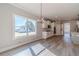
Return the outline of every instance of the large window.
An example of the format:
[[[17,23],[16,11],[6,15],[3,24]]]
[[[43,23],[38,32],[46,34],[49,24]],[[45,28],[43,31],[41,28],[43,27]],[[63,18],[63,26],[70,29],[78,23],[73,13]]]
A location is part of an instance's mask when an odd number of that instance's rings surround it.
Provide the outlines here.
[[[36,21],[35,20],[24,18],[26,17],[18,16],[16,14],[15,19],[15,37],[22,36],[32,35],[36,34]]]
[[[29,18],[27,22],[28,28],[27,26],[28,30],[28,35],[31,35],[36,34],[36,21],[30,19]]]

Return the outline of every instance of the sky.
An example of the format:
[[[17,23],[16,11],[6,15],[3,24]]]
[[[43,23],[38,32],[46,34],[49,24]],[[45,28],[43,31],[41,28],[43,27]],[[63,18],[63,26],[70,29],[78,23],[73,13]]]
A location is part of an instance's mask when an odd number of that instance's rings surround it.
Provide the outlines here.
[[[20,26],[25,25],[26,21],[27,21],[26,18],[19,16],[15,16],[15,24],[16,26]],[[27,20],[30,21],[34,24],[34,27],[36,25],[36,21],[29,19]]]
[[[15,16],[15,24],[16,26],[20,26],[25,25],[26,20],[25,19],[25,18],[19,16]]]

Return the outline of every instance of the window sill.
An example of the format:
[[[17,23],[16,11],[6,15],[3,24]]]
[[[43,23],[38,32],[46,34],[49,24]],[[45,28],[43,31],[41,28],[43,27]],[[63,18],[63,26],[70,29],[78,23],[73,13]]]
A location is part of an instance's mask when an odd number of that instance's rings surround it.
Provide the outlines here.
[[[32,37],[36,37],[37,34],[33,34],[31,35],[25,36],[27,35],[21,36],[15,36],[15,40],[19,39],[23,39]]]
[[[28,36],[15,36],[15,40],[18,39],[24,39]]]

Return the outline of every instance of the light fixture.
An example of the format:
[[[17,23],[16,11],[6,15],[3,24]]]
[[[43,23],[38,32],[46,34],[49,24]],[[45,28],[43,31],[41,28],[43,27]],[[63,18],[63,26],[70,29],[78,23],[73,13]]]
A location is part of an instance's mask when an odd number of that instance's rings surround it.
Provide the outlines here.
[[[42,1],[40,4],[40,16],[38,20],[38,22],[42,23],[43,21],[42,9]]]

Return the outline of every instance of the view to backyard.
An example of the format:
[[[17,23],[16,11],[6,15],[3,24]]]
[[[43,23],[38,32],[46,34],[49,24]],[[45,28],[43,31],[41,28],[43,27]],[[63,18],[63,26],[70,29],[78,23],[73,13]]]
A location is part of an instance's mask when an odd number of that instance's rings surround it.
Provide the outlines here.
[[[28,33],[28,35],[32,35],[36,33],[36,21],[29,19],[27,19],[23,17],[19,16],[15,16],[15,37],[22,36],[26,36]]]

